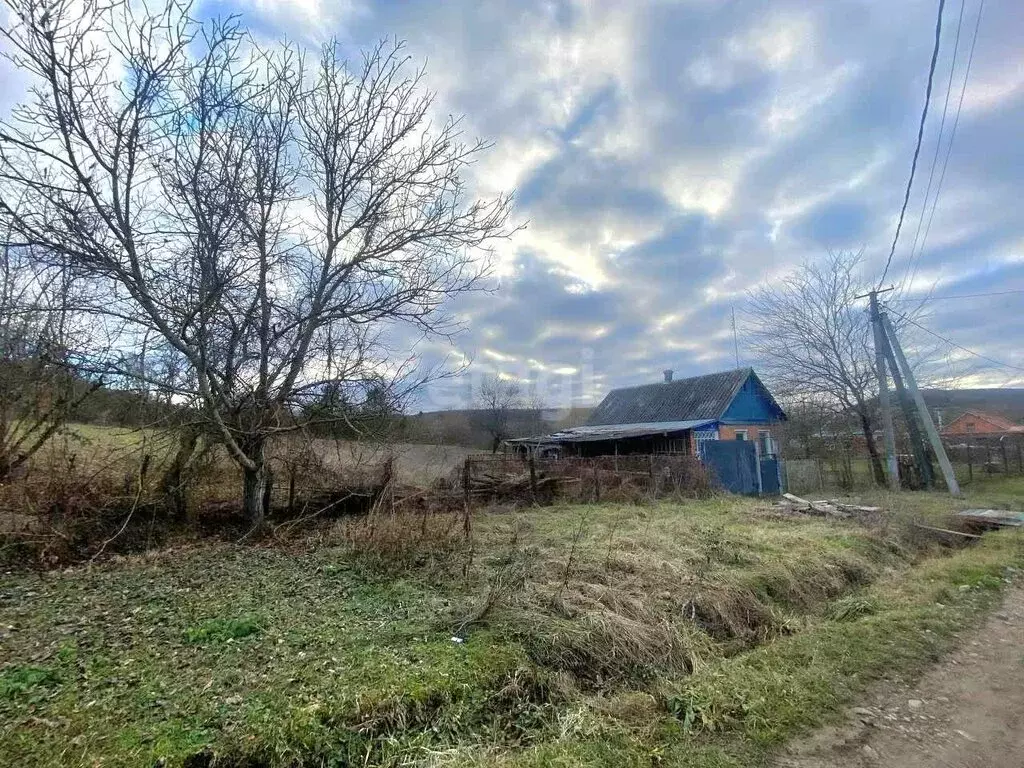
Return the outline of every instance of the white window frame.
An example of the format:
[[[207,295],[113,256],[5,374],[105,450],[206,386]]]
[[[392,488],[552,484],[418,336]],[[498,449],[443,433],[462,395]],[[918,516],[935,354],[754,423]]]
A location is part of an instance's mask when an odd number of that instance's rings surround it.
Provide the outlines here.
[[[735,435],[734,439],[738,441],[749,441],[749,429],[735,430]]]

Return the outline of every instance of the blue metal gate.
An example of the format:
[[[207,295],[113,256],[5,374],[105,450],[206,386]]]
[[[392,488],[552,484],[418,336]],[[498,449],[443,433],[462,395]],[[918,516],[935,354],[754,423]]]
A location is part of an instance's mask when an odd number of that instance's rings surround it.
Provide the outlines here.
[[[776,495],[781,494],[782,490],[781,485],[781,474],[780,459],[776,456],[768,456],[760,459],[761,483],[761,491],[762,495]]]
[[[720,487],[731,492],[741,494],[757,494],[761,491],[758,476],[759,469],[757,451],[754,443],[749,441],[731,441],[710,440],[701,442],[702,459],[713,479]]]

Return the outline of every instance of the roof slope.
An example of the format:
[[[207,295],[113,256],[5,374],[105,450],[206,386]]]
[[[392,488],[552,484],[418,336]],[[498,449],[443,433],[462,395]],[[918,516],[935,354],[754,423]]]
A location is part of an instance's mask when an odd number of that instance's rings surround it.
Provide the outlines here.
[[[943,431],[953,428],[955,424],[966,416],[971,416],[979,420],[986,422],[996,428],[996,431],[1003,432],[1019,432],[1024,431],[1024,427],[1017,425],[1000,415],[976,410],[965,410],[962,414],[948,424]]]
[[[753,370],[747,367],[733,370],[671,381],[617,389],[610,391],[594,411],[588,421],[588,425],[627,424],[714,419],[720,418]]]

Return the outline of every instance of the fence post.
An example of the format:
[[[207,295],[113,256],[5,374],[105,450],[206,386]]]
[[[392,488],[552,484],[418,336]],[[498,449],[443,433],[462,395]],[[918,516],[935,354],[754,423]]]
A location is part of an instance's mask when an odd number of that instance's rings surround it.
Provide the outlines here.
[[[819,484],[817,491],[824,491],[824,484],[822,466],[822,459],[818,458],[815,461],[815,462]]]
[[[1016,444],[1017,450],[1017,454],[1018,474],[1024,474],[1024,450],[1023,452],[1021,442],[1019,438]]]
[[[534,455],[531,453],[529,457],[529,471],[530,485],[532,501],[536,504],[537,498],[537,481]]]
[[[1003,465],[1003,470],[1005,476],[1009,474],[1007,453],[1004,439],[1000,439],[999,443],[1000,447],[1001,456]]]
[[[971,443],[968,437],[967,446],[967,458],[969,481],[973,481],[973,467],[972,456]]]
[[[465,540],[470,542],[471,534],[470,501],[470,489],[472,466],[472,461],[467,457],[464,464],[463,473],[464,505],[463,518],[463,531]],[[468,574],[468,570],[472,557],[472,550],[470,554],[470,559],[464,566],[464,575]]]
[[[595,502],[600,502],[600,481],[598,471],[598,466],[596,462],[593,465],[593,476],[594,488]]]

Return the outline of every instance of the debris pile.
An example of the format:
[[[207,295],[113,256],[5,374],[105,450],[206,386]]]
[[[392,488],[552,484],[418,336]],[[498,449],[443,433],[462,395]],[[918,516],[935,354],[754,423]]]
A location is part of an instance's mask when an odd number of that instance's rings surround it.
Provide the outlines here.
[[[559,485],[568,482],[573,482],[573,479],[559,476],[550,476],[536,472],[531,476],[529,471],[516,474],[510,474],[489,471],[485,468],[478,468],[473,473],[466,473],[463,482],[469,496],[493,501],[500,500],[510,500],[529,501],[533,499],[550,501],[557,495]]]
[[[853,516],[876,514],[883,512],[881,507],[860,505],[843,502],[837,499],[823,500],[807,500],[789,493],[784,493],[782,499],[776,503],[776,507],[788,512],[794,512],[825,517],[847,518]]]

